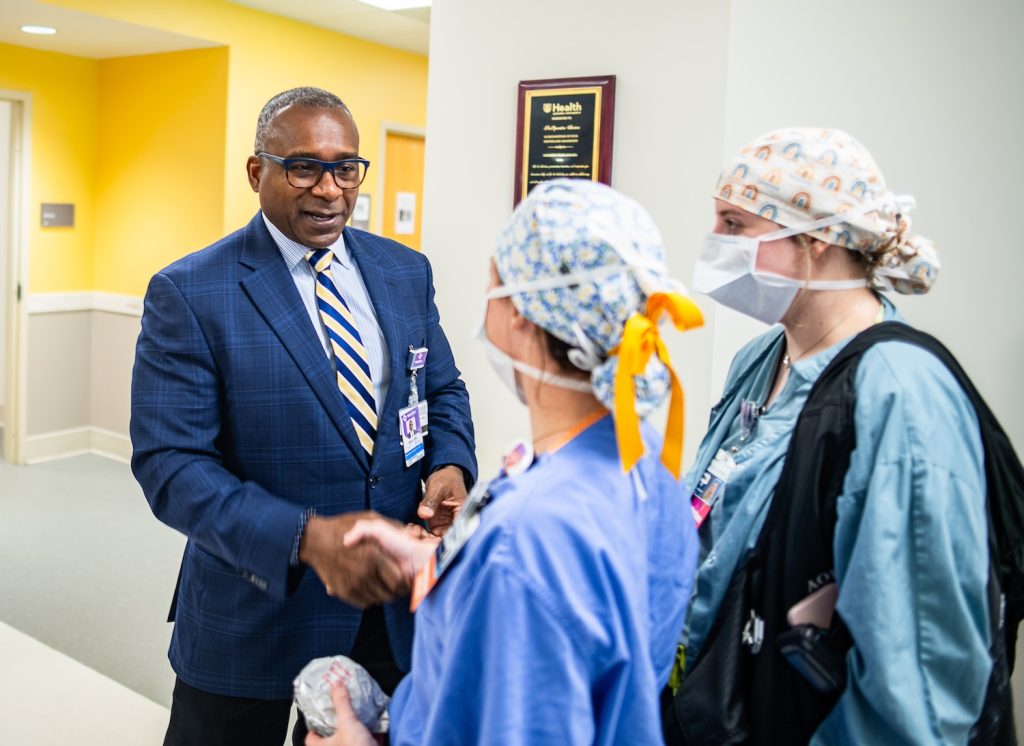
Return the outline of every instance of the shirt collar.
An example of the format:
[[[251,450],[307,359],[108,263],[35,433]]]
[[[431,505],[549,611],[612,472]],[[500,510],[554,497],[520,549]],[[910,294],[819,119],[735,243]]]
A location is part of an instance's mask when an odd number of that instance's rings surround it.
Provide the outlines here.
[[[260,212],[265,224],[286,263],[289,271],[293,271],[299,263],[305,261],[305,255],[311,249],[289,238],[269,220],[265,214]],[[351,258],[342,233],[330,248],[334,254],[335,260],[346,269],[351,269]]]

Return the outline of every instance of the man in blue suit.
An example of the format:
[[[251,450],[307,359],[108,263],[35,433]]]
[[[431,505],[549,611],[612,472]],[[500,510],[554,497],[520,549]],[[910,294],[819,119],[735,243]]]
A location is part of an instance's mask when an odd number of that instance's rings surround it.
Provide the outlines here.
[[[246,227],[158,272],[147,291],[132,384],[132,467],[157,518],[189,537],[170,614],[175,624],[168,657],[177,676],[166,744],[280,746],[286,738],[294,676],[311,658],[349,653],[389,689],[409,667],[412,625],[407,598],[388,604],[400,583],[398,570],[370,550],[344,548],[341,537],[367,509],[407,524],[419,517],[438,534],[446,528],[476,474],[470,404],[434,306],[431,267],[424,256],[395,242],[346,227],[368,163],[358,157],[359,136],[351,113],[337,97],[320,89],[300,88],[277,95],[262,110],[247,173],[262,209]],[[301,718],[292,739],[301,744],[305,730]],[[426,402],[426,429],[408,424],[421,419]]]

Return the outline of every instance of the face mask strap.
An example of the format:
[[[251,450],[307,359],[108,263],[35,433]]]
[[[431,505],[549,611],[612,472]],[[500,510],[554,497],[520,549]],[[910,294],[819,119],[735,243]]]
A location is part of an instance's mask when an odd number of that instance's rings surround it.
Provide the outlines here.
[[[628,271],[647,297],[665,289],[668,284],[670,289],[676,290],[664,264],[642,256],[631,247],[624,246],[621,241],[605,237],[600,237],[619,257],[625,265],[611,265],[568,274],[561,274],[529,282],[504,285],[493,289],[488,293],[487,298],[507,297],[515,294],[560,288],[588,281],[599,280],[623,271]]]
[[[666,285],[671,279],[663,262],[658,262],[643,256],[626,242],[605,238],[606,242],[628,267],[633,277],[643,292],[645,296],[649,297],[655,293],[666,289]]]
[[[487,299],[493,299],[507,297],[516,294],[555,289],[581,283],[587,281],[598,280],[629,269],[629,266],[606,266],[580,272],[561,274],[529,282],[502,285],[494,288],[487,293]]]
[[[540,382],[566,389],[590,394],[594,389],[590,382],[558,375],[545,371],[536,368],[513,358],[499,349],[498,352],[509,359],[514,369]]]
[[[567,356],[570,362],[576,367],[584,371],[592,371],[602,362],[602,358],[596,346],[577,322],[573,322],[572,329],[577,342],[577,346],[568,350]]]
[[[844,290],[861,288],[869,285],[867,279],[827,280],[799,280],[769,273],[754,272],[753,276],[764,285],[778,287],[794,287],[799,289],[818,290]]]
[[[482,343],[489,350],[491,355],[495,356],[505,361],[514,369],[532,378],[548,384],[571,390],[590,393],[594,390],[590,382],[571,378],[543,371],[513,358],[507,353],[499,348],[488,338],[485,328],[486,315],[483,320],[478,326],[473,338]],[[573,351],[570,349],[570,359]]]
[[[750,237],[760,242],[777,240],[835,225],[844,222],[849,218],[857,217],[882,207],[895,203],[896,209],[903,212],[909,211],[916,203],[913,197],[907,195],[895,196],[890,193],[844,212],[808,223],[771,232],[758,236]]]

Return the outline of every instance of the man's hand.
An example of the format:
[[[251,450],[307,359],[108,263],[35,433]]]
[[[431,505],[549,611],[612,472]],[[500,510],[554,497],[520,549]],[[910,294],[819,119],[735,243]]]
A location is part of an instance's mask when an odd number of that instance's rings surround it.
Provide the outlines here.
[[[400,566],[375,543],[369,542],[351,547],[344,545],[344,535],[361,519],[388,520],[375,513],[367,511],[342,514],[331,517],[311,516],[301,539],[299,554],[301,561],[314,569],[326,587],[329,594],[360,608],[390,601],[408,592],[410,587]]]
[[[425,520],[430,531],[436,536],[442,536],[451,525],[467,497],[467,493],[462,471],[458,466],[448,465],[433,472],[426,480],[423,498],[417,512],[419,517]]]
[[[352,707],[347,687],[342,681],[332,684],[331,693],[336,715],[335,720],[335,734],[328,738],[323,738],[310,731],[307,735],[305,742],[306,746],[374,746],[378,743],[363,724],[358,719]]]
[[[440,540],[417,526],[400,527],[389,521],[360,519],[345,536],[344,541],[345,547],[354,547],[366,543],[375,544],[400,567],[407,582],[411,584],[417,573],[429,560],[436,550]]]

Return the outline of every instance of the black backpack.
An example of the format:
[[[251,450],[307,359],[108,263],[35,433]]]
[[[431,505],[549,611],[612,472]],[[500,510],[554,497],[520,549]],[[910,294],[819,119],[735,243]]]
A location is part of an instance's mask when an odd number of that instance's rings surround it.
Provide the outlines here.
[[[861,354],[876,342],[895,340],[916,344],[938,357],[957,379],[976,411],[985,457],[990,567],[988,588],[993,666],[982,712],[970,734],[971,744],[1016,744],[1009,679],[1012,668],[1018,626],[1024,613],[1024,470],[1000,424],[950,352],[935,338],[896,321],[874,325],[851,340],[824,370],[810,392],[793,431],[784,466],[757,544],[734,574],[714,624],[698,658],[690,665],[675,697],[667,697],[663,715],[667,744],[805,744],[835,705],[845,686],[845,656],[853,642],[837,612],[828,631],[789,628],[785,612],[808,594],[807,579],[820,575],[825,583],[832,571],[836,507],[855,444],[855,377]]]

